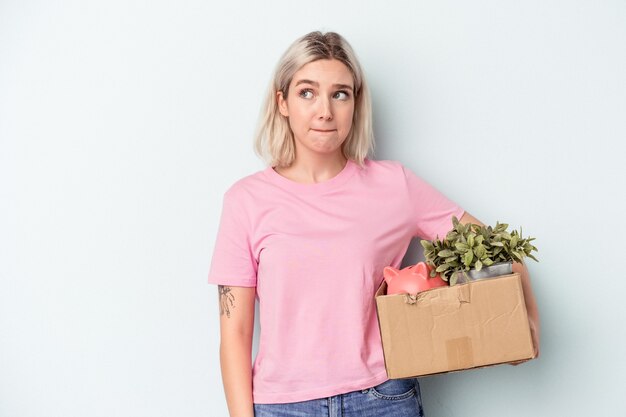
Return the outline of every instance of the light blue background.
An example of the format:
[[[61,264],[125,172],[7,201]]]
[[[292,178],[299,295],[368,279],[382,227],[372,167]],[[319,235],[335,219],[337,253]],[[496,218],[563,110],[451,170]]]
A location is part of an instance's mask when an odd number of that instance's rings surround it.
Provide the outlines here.
[[[225,189],[236,180],[265,167],[252,151],[252,138],[263,95],[277,59],[294,38],[315,29],[339,31],[351,42],[362,62],[373,91],[377,145],[375,158],[400,160],[485,223],[506,222],[537,238],[540,263],[529,264],[542,319],[542,357],[519,367],[503,366],[422,379],[425,407],[429,417],[478,416],[619,416],[624,414],[625,331],[624,210],[626,115],[626,4],[622,1],[498,1],[294,2],[120,1],[4,1],[0,2],[0,417],[227,416],[220,375],[217,289],[205,283]],[[416,258],[418,246],[412,245],[406,262]]]

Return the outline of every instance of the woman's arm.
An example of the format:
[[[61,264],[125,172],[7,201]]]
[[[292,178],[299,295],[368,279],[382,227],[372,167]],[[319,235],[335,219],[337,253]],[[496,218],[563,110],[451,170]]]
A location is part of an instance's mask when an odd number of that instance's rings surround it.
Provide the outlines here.
[[[220,315],[220,359],[223,384],[230,417],[254,417],[252,390],[251,351],[254,326],[254,314],[256,287],[246,287],[218,286],[219,293]]]
[[[530,279],[527,267],[522,263],[515,263],[513,265],[513,272],[517,272],[520,273],[522,286],[529,322],[529,324],[534,345],[535,357],[539,357],[540,335],[539,315],[533,291],[530,283]],[[459,221],[462,224],[473,223],[471,224],[485,225],[470,214],[466,212]]]

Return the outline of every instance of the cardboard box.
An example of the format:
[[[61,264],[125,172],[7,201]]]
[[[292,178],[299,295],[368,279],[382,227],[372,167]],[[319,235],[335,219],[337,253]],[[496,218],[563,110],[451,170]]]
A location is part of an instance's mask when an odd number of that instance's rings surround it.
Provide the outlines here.
[[[386,282],[382,283],[375,296],[388,378],[406,378],[474,368],[535,358],[519,272],[494,278],[477,281],[450,287],[442,287],[419,293],[417,297],[404,294],[398,295],[386,295]]]

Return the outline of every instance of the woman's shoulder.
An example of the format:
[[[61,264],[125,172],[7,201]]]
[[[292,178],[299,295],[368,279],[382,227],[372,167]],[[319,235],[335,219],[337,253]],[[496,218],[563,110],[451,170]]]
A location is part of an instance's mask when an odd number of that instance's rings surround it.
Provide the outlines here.
[[[267,167],[240,178],[236,180],[229,185],[224,193],[225,197],[234,198],[245,198],[246,196],[251,197],[255,192],[259,192],[267,184],[266,175]]]
[[[365,158],[364,163],[364,167],[372,171],[372,172],[383,173],[387,172],[391,174],[400,172],[404,169],[404,165],[400,161],[394,160],[377,160]]]

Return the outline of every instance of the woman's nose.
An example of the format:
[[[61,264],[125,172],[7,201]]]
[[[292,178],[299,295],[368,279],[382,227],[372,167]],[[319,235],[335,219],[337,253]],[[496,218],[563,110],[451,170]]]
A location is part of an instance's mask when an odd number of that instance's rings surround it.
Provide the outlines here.
[[[320,119],[331,120],[332,118],[332,110],[330,101],[328,98],[320,97],[319,103],[318,114],[318,115]]]

